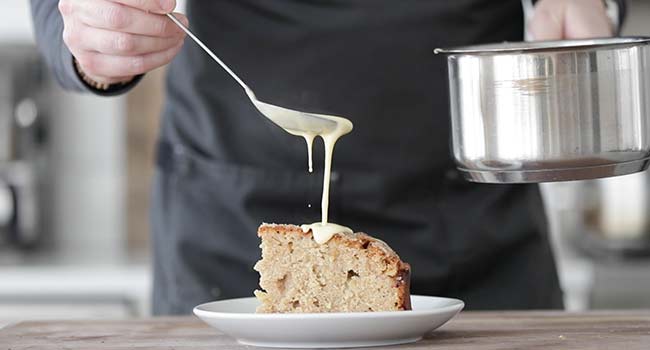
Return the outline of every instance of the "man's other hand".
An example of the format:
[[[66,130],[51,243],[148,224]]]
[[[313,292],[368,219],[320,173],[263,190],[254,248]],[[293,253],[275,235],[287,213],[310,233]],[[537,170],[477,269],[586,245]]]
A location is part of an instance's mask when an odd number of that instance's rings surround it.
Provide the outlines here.
[[[613,25],[607,15],[606,8],[602,0],[541,0],[536,3],[533,19],[529,22],[529,28],[534,40],[580,39],[602,37],[611,37],[614,33]]]

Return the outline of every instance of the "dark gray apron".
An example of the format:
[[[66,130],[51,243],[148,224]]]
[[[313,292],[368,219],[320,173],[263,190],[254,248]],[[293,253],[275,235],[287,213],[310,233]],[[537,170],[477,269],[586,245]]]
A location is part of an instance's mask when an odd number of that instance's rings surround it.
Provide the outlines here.
[[[432,55],[433,47],[521,39],[522,19],[520,0],[222,0],[218,1],[189,1],[188,12],[192,27],[252,88],[262,100],[292,108],[346,116],[354,122],[355,130],[339,142],[335,151],[330,210],[330,220],[369,233],[387,241],[413,268],[412,293],[464,298],[469,309],[560,308],[561,296],[546,234],[540,197],[536,187],[525,186],[469,184],[457,176],[450,154],[446,59]],[[221,298],[250,296],[257,285],[257,275],[251,268],[260,255],[256,228],[261,222],[306,223],[319,221],[322,172],[322,143],[315,146],[315,174],[307,174],[305,140],[286,133],[259,115],[236,83],[190,41],[169,69],[167,96],[157,162],[152,213],[155,266],[154,313],[159,314],[189,313],[195,304]]]

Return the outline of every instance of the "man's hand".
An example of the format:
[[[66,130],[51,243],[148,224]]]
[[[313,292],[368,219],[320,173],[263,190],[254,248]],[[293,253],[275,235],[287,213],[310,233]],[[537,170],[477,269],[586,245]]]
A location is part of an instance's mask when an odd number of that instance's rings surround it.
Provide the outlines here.
[[[179,51],[186,34],[163,14],[173,11],[176,5],[176,0],[60,0],[58,6],[64,21],[63,39],[86,76],[97,82],[110,84],[128,81],[134,77],[169,63]],[[187,25],[187,18],[180,14],[176,14],[177,18]]]
[[[614,34],[613,25],[608,17],[603,0],[540,0],[536,5],[534,15],[529,25],[534,40],[545,40],[578,39],[601,37],[609,37]]]

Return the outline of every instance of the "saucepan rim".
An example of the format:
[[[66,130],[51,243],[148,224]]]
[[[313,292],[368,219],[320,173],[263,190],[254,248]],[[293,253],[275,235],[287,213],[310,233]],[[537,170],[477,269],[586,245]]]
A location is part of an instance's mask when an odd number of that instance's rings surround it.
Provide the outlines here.
[[[628,37],[617,37],[586,39],[570,40],[543,41],[521,42],[509,42],[463,46],[447,48],[436,48],[433,53],[437,54],[456,55],[460,54],[475,55],[486,55],[522,53],[533,53],[563,51],[578,51],[605,48],[620,48],[637,46],[650,44],[650,37],[636,36]]]

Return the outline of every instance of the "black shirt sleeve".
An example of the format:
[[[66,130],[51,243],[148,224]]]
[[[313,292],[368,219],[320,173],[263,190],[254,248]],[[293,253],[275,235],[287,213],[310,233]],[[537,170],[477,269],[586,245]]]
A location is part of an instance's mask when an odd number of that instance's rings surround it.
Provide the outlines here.
[[[53,74],[60,85],[67,90],[83,92],[91,92],[99,95],[108,96],[116,95],[124,93],[128,91],[137,84],[141,76],[136,77],[132,82],[106,91],[97,90],[84,83],[76,71],[73,61],[73,56],[63,41],[62,35],[63,31],[63,21],[58,9],[58,0],[30,0],[36,41],[40,51]]]

